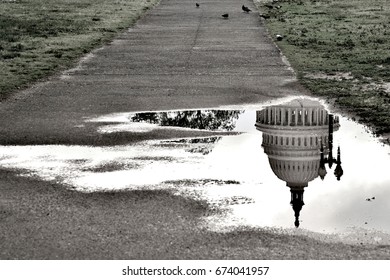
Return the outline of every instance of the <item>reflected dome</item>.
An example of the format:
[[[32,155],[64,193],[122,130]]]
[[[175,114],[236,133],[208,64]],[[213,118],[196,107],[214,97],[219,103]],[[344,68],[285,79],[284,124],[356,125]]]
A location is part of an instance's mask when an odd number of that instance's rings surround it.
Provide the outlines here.
[[[329,115],[327,111],[320,102],[308,99],[296,99],[287,103],[269,107],[256,113],[256,128],[263,132],[263,140],[262,145],[266,154],[268,155],[270,165],[273,171],[278,178],[286,182],[287,186],[294,187],[300,186],[305,188],[310,181],[314,180],[318,175],[320,164],[320,152],[321,144],[328,148],[329,136]],[[333,130],[337,130],[339,126],[339,121],[336,116],[333,120]]]
[[[291,191],[291,201],[296,217],[295,226],[299,226],[298,216],[303,204],[303,189],[308,186],[308,183],[319,176],[325,177],[322,158],[326,155],[332,156],[332,151],[333,131],[338,130],[339,126],[339,118],[329,114],[322,104],[315,100],[300,98],[280,105],[270,106],[256,113],[256,128],[263,133],[262,146],[269,159],[270,166],[275,175],[281,180],[286,182]]]

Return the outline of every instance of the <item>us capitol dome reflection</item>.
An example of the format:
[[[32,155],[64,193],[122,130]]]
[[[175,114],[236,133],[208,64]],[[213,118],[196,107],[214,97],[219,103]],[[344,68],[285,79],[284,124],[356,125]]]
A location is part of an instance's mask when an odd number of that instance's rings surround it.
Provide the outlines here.
[[[335,176],[339,181],[343,173],[341,166],[340,151],[340,147],[338,147],[337,158],[333,158],[333,132],[339,129],[339,117],[329,114],[322,104],[318,101],[307,99],[296,99],[287,103],[268,107],[256,113],[256,128],[263,133],[262,146],[269,159],[270,166],[275,175],[281,180],[285,181],[291,192],[291,204],[294,211],[295,219],[294,225],[299,228],[299,218],[300,212],[304,204],[303,198],[304,188],[308,186],[308,183],[318,177],[322,179],[326,176],[325,162],[331,169],[334,162],[337,165],[334,171]]]

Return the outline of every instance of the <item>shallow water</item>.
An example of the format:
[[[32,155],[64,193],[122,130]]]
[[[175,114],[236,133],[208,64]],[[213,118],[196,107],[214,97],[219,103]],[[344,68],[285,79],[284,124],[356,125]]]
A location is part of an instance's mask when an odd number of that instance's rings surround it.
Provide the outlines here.
[[[114,124],[99,126],[99,133],[113,133],[124,131],[148,133],[158,128],[192,130],[206,129],[215,131],[215,136],[204,138],[188,138],[145,141],[129,145],[106,147],[78,146],[0,146],[0,167],[20,170],[22,176],[36,176],[44,180],[54,180],[78,191],[92,191],[134,189],[170,189],[176,194],[209,201],[210,206],[225,210],[223,214],[206,217],[200,224],[212,230],[231,230],[239,226],[264,227],[293,234],[304,234],[332,241],[340,240],[351,243],[390,244],[390,223],[388,217],[390,210],[390,147],[382,144],[363,126],[341,116],[334,116],[337,121],[330,137],[328,126],[318,124],[308,123],[308,115],[299,121],[306,121],[306,125],[284,126],[279,114],[274,124],[255,125],[266,105],[252,105],[227,110],[217,109],[174,112],[123,113],[86,120],[90,122],[114,122]],[[336,159],[331,169],[327,163],[322,168],[328,172],[323,180],[318,175],[321,142],[324,149],[324,156]],[[303,206],[295,214],[291,202],[291,188],[303,194]],[[306,106],[320,110],[327,110],[316,99],[299,103],[304,111]],[[338,146],[340,149],[340,156],[343,173],[338,181],[334,173],[336,166]],[[267,137],[270,142],[270,135],[275,137],[270,145],[262,141]],[[293,106],[290,101],[279,106],[285,108]],[[220,135],[219,131],[231,131],[232,135]],[[333,138],[331,155],[329,138]],[[272,171],[270,162],[277,160]],[[293,114],[289,118],[302,118]],[[292,137],[296,142],[292,146]],[[301,169],[294,169],[299,165]]]

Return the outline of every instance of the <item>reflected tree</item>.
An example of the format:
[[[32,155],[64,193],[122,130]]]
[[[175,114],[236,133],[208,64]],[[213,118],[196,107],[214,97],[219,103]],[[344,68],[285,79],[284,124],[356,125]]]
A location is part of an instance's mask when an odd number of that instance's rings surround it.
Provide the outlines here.
[[[158,113],[151,112],[148,112],[144,113],[137,113],[131,117],[131,120],[134,122],[143,122],[154,123],[158,123]]]
[[[199,138],[185,139],[173,140],[167,141],[163,141],[166,143],[178,143],[195,144],[211,144],[216,143],[223,137],[208,137],[204,138]]]
[[[157,124],[164,126],[176,126],[197,129],[215,130],[232,131],[235,127],[235,123],[239,116],[244,111],[232,110],[190,110],[188,111],[157,112],[136,113],[130,118],[134,122],[145,122]]]

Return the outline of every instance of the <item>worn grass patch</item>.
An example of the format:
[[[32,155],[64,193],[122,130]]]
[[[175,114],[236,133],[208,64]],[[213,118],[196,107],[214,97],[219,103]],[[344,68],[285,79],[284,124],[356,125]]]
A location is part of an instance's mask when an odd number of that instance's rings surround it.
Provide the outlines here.
[[[356,114],[360,121],[373,127],[378,134],[390,133],[390,92],[388,85],[390,78],[390,2],[386,0],[285,0],[274,1],[255,0],[260,12],[273,36],[282,35],[284,39],[276,42],[296,70],[301,83],[315,94],[326,98],[340,108],[345,109]]]
[[[131,25],[148,9],[160,0],[27,0],[0,0],[0,100],[15,90],[26,86],[33,82],[46,77],[56,72],[73,66],[77,59],[94,48],[110,40],[118,32]]]

